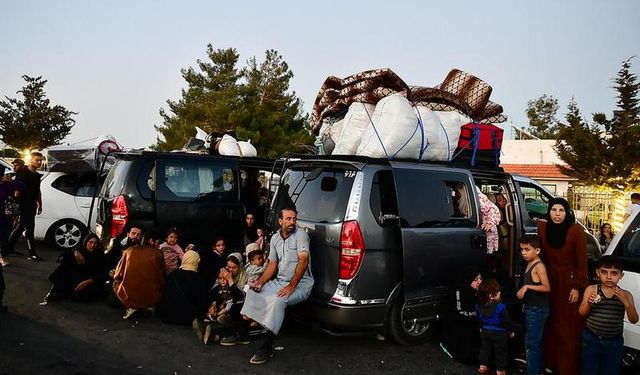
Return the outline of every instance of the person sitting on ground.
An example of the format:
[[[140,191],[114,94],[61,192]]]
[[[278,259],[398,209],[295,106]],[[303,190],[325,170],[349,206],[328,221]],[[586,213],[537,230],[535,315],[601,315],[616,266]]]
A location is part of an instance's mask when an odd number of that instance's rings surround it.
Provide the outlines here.
[[[179,236],[176,228],[170,228],[166,234],[165,241],[160,245],[164,258],[166,269],[166,275],[179,268],[182,259],[184,255],[183,249],[179,246],[178,241]]]
[[[254,243],[247,245],[248,263],[245,270],[247,275],[248,283],[245,287],[245,293],[248,289],[248,286],[255,281],[261,276],[264,271],[266,267],[264,256],[264,252],[258,248],[258,245]]]
[[[143,241],[144,245],[136,245],[125,250],[114,274],[113,291],[126,310],[124,319],[130,318],[137,310],[146,309],[153,311],[156,305],[161,301],[164,290],[166,277],[163,253],[152,245],[147,245],[148,241],[155,240],[147,237],[155,235],[151,232],[147,232]]]
[[[208,344],[210,341],[215,342],[219,341],[220,337],[230,335],[241,322],[242,320],[240,313],[244,299],[244,294],[242,290],[238,288],[233,279],[232,274],[223,268],[219,273],[216,285],[209,293],[210,305],[207,314],[207,319],[206,323],[196,318],[193,322],[193,327],[198,337],[204,344]]]
[[[255,221],[255,215],[252,213],[247,213],[245,219],[245,224],[243,230],[243,245],[245,249],[248,244],[256,241],[257,237]]]
[[[198,271],[202,278],[207,290],[210,290],[216,282],[217,276],[221,268],[225,267],[226,263],[226,245],[224,237],[218,236],[213,239],[210,249],[199,251],[201,262]]]
[[[120,260],[122,256],[123,251],[128,248],[140,244],[142,238],[143,230],[142,226],[136,225],[132,225],[123,238],[116,238],[111,248],[107,250],[107,258],[108,266],[110,271],[114,271]],[[112,274],[114,272],[109,272]]]
[[[197,272],[200,260],[198,253],[192,250],[187,250],[184,255],[180,268],[173,271],[167,277],[165,293],[163,298],[158,307],[158,313],[162,321],[169,324],[186,325],[191,324],[194,319],[204,317],[208,307],[207,292],[201,279]]]
[[[247,280],[248,280],[241,253],[236,252],[230,254],[227,258],[226,267],[221,269],[222,273],[228,272],[230,273],[234,283],[241,291],[247,284]]]
[[[264,228],[258,227],[256,231],[257,238],[255,242],[259,247],[259,249],[266,253],[268,252],[268,243],[266,239],[266,236]]]
[[[44,299],[43,305],[58,299],[67,298],[81,302],[88,302],[100,299],[103,295],[103,287],[104,283],[107,278],[106,256],[100,247],[99,238],[94,233],[86,235],[83,241],[81,247],[65,252],[62,257],[61,264],[50,274],[48,279],[52,283],[52,287]],[[79,252],[81,257],[74,256],[74,252]]]

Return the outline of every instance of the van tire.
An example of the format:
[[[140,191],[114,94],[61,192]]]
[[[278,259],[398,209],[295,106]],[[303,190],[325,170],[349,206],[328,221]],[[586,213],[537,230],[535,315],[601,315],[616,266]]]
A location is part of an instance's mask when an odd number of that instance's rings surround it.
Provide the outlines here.
[[[397,343],[403,345],[411,345],[420,344],[428,341],[433,338],[438,328],[438,321],[434,320],[425,322],[418,322],[407,320],[403,318],[406,303],[401,296],[393,304],[390,310],[386,323],[387,336]]]

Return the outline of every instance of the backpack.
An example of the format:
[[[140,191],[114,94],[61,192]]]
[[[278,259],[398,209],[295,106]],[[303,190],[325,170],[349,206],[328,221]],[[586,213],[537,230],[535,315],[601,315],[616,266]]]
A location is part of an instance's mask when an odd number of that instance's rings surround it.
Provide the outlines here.
[[[461,159],[467,161],[469,165],[475,167],[476,165],[498,167],[500,163],[499,160],[503,137],[503,129],[491,124],[477,123],[474,122],[463,125],[461,129],[457,148],[452,159]]]

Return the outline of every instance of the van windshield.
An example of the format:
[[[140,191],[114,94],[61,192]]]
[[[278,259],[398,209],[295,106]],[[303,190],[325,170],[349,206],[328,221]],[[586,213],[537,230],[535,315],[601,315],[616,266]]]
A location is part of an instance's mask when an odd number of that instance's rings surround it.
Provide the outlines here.
[[[308,169],[289,169],[283,178],[278,189],[275,207],[277,211],[288,206],[295,206],[298,212],[298,219],[314,222],[331,223],[338,223],[344,219],[346,207],[354,180],[357,172],[352,170],[325,168],[310,168]]]

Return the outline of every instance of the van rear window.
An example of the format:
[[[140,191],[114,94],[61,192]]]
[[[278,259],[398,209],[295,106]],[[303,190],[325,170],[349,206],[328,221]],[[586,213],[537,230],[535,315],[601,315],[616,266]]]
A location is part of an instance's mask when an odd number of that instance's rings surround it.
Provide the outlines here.
[[[118,160],[115,166],[112,167],[108,174],[106,178],[101,192],[101,196],[109,198],[119,195],[122,191],[124,187],[124,183],[128,174],[129,169],[134,161],[126,160]]]
[[[288,170],[283,177],[278,189],[276,205],[277,211],[287,206],[295,206],[298,212],[298,218],[307,221],[327,223],[337,223],[344,220],[346,208],[354,180],[357,172],[353,170],[322,168],[302,169]]]

